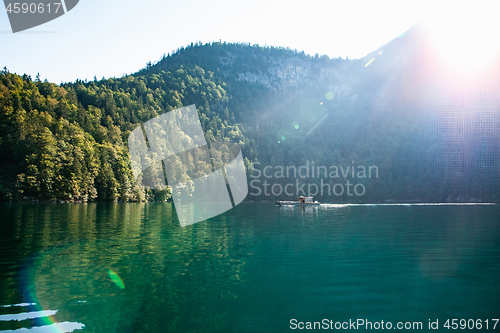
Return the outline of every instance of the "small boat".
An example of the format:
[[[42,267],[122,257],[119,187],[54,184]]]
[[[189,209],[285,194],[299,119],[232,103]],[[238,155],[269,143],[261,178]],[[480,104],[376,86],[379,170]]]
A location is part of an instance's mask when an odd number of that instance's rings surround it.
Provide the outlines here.
[[[297,201],[276,201],[276,205],[281,206],[319,206],[321,202],[316,201],[313,201],[313,197],[309,197],[299,196],[298,198],[297,196]]]

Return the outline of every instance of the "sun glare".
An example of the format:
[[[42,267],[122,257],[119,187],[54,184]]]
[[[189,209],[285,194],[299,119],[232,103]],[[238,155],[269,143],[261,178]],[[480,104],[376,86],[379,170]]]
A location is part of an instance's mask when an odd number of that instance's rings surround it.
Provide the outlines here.
[[[476,2],[472,5],[461,7],[452,3],[436,11],[434,15],[430,16],[425,20],[425,24],[432,38],[433,45],[438,52],[438,56],[442,59],[444,63],[455,71],[459,72],[468,73],[483,70],[489,66],[494,58],[499,55],[500,45],[500,40],[499,36],[500,28],[500,21],[495,15],[497,11],[495,10],[500,4],[496,4],[488,6],[487,3]]]

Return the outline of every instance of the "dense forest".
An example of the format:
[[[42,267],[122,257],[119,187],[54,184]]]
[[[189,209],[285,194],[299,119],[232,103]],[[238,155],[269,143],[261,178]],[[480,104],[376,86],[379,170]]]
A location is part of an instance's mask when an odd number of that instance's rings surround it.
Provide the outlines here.
[[[247,170],[249,185],[248,200],[271,200],[294,197],[301,186],[325,202],[444,201],[500,201],[500,155],[498,91],[489,95],[485,109],[483,89],[471,93],[466,104],[456,104],[450,96],[456,88],[440,90],[438,102],[425,88],[441,74],[422,75],[429,66],[424,55],[408,56],[407,50],[412,34],[407,34],[360,60],[334,59],[281,48],[221,43],[191,44],[131,75],[88,82],[79,80],[59,85],[28,76],[11,73],[5,68],[0,74],[0,201],[61,201],[66,202],[117,201],[129,202],[170,200],[170,190],[149,190],[137,185],[132,174],[127,144],[129,134],[140,124],[161,114],[195,103],[207,142],[232,142],[240,146]],[[288,183],[292,196],[282,191]]]
[[[164,200],[169,198],[169,191],[146,191],[134,185],[126,143],[129,133],[142,122],[165,112],[193,103],[197,105],[207,140],[232,141],[251,151],[251,142],[242,133],[227,105],[228,98],[222,82],[198,66],[186,67],[180,66],[176,71],[137,77],[131,76],[120,79],[111,79],[87,83],[79,81],[59,86],[28,77],[12,74],[5,70],[0,74],[1,136],[2,171],[1,194],[4,200],[21,199],[80,201],[127,201]]]

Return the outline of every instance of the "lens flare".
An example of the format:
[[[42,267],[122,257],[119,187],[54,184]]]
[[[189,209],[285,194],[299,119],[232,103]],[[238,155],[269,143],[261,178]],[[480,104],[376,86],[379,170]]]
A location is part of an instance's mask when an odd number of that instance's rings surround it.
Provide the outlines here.
[[[364,66],[364,67],[368,67],[369,65],[375,61],[375,58],[373,58],[367,62]]]
[[[499,53],[500,47],[500,40],[498,37],[498,31],[500,31],[500,21],[496,16],[498,4],[494,2],[477,2],[466,5],[457,2],[450,6],[444,8],[438,9],[424,21],[424,25],[428,31],[431,38],[431,42],[439,57],[445,66],[450,68],[459,73],[467,73],[479,71],[487,68]]]
[[[147,279],[130,279],[131,271],[140,272],[145,268],[140,265],[141,260],[134,255],[129,256],[131,244],[120,242],[116,240],[108,241],[81,241],[53,246],[36,253],[26,263],[23,273],[23,282],[22,287],[25,292],[24,304],[29,304],[30,312],[39,311],[59,310],[57,313],[36,319],[37,326],[48,328],[54,331],[65,329],[60,332],[70,332],[72,327],[81,327],[93,331],[96,326],[102,331],[113,333],[119,331],[119,327],[131,325],[135,318],[132,314],[137,312],[141,302],[136,303],[127,301],[127,297],[134,295],[141,297],[147,285]],[[127,293],[117,291],[125,289],[125,279]],[[120,267],[119,271],[110,270],[115,267]],[[116,287],[110,285],[110,279]],[[123,311],[127,311],[128,315],[124,315]]]
[[[329,91],[325,94],[325,98],[328,100],[333,100],[334,98],[334,93],[330,91]]]
[[[125,289],[125,286],[122,280],[119,276],[118,274],[111,270],[108,270],[108,274],[111,280],[121,289]]]

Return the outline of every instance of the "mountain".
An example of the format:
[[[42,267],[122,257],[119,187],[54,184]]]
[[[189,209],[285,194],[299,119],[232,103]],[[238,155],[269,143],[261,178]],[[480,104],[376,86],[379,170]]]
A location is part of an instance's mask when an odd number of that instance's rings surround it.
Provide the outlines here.
[[[0,74],[0,194],[3,201],[67,201],[71,202],[169,200],[169,189],[162,191],[146,190],[134,184],[126,142],[131,131],[145,121],[182,106],[196,104],[207,141],[235,142],[241,147],[248,173],[249,191],[248,200],[274,200],[294,197],[298,194],[312,194],[323,202],[446,201],[499,201],[500,156],[499,65],[473,76],[460,76],[440,60],[424,28],[419,25],[361,59],[351,60],[307,55],[294,50],[254,45],[218,43],[192,44],[131,75],[90,82],[77,81],[60,85],[10,73],[5,68]]]

